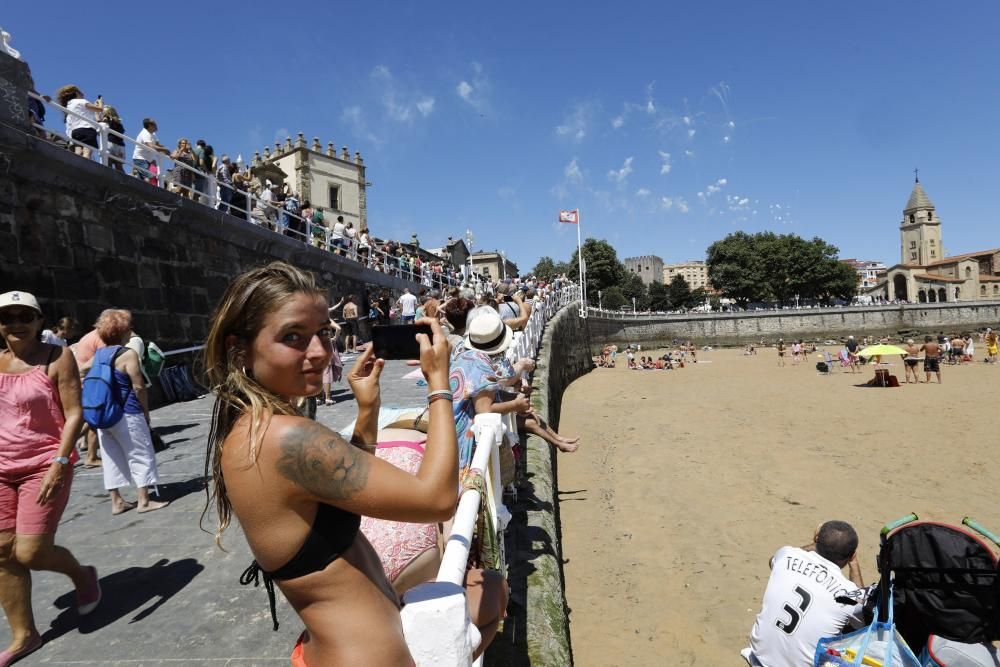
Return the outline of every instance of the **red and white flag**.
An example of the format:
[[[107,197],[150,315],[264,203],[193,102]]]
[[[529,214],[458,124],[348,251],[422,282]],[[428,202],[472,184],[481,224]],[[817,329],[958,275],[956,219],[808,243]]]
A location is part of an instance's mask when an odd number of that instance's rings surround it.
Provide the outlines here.
[[[579,210],[559,210],[559,223],[579,224]]]

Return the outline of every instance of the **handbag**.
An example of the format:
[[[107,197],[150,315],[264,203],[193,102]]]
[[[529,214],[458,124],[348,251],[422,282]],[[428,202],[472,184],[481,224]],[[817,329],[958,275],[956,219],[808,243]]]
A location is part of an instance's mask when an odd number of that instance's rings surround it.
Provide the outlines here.
[[[895,627],[893,619],[893,605],[891,589],[888,601],[888,618],[886,622],[879,621],[879,609],[876,604],[873,622],[865,628],[843,635],[823,638],[819,641],[814,656],[814,667],[921,667],[921,663],[913,653]]]

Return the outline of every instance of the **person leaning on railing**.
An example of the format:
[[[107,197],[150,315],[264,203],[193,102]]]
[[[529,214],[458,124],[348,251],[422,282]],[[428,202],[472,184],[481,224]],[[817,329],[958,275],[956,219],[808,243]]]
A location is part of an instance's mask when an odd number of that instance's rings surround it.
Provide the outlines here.
[[[73,152],[90,160],[93,150],[99,148],[98,137],[98,124],[97,113],[102,111],[103,107],[100,97],[93,103],[86,100],[83,91],[75,85],[67,85],[59,89],[56,94],[56,98],[59,104],[73,113],[65,114],[65,125],[66,135],[73,140]]]
[[[377,665],[412,665],[402,631],[399,599],[387,580],[377,557],[359,529],[361,515],[410,522],[436,522],[448,519],[455,511],[458,462],[449,378],[448,343],[438,322],[428,319],[434,342],[418,333],[421,366],[429,387],[429,420],[426,450],[417,475],[409,475],[365,451],[375,445],[380,401],[379,380],[384,364],[368,347],[348,376],[359,409],[351,444],[320,424],[297,415],[292,403],[295,397],[313,395],[321,390],[322,373],[331,356],[327,302],[310,275],[287,264],[277,262],[238,276],[227,289],[213,315],[204,355],[208,378],[217,396],[205,469],[213,476],[212,494],[219,515],[218,539],[236,515],[256,559],[240,581],[257,584],[262,574],[277,629],[272,582],[278,585],[306,627],[292,655],[292,665],[366,664]]]
[[[133,153],[133,175],[154,184],[157,182],[154,172],[159,173],[158,154],[169,155],[170,150],[161,144],[156,134],[158,127],[156,121],[151,118],[144,118],[143,123],[143,128],[136,138],[136,143]]]
[[[107,147],[109,165],[120,172],[124,172],[125,149],[125,142],[123,137],[125,130],[123,123],[116,109],[110,106],[104,106],[100,116],[101,124],[105,126],[105,135],[107,139]]]

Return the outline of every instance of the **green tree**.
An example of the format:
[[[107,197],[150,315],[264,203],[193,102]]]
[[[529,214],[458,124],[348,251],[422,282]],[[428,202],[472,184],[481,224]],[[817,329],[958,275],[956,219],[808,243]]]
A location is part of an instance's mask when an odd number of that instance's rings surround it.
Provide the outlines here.
[[[624,283],[626,275],[625,267],[618,259],[616,251],[607,241],[588,238],[583,245],[583,257],[586,263],[586,281],[588,300],[592,305],[596,305],[598,301],[598,290],[604,291],[613,286],[621,287]],[[570,261],[570,270],[568,274],[571,279],[579,279],[579,271],[578,252],[574,251]]]
[[[638,274],[632,273],[627,273],[623,284],[621,290],[629,305],[633,304],[631,299],[635,298],[635,306],[637,310],[645,311],[649,309],[649,301],[647,288]]]
[[[750,301],[777,301],[782,304],[794,303],[796,299],[805,300],[814,299],[827,301],[831,298],[851,298],[856,287],[845,266],[837,257],[838,249],[820,238],[806,240],[794,234],[778,235],[771,232],[761,232],[753,235],[737,232],[709,246],[707,259],[710,282],[724,294],[744,306]]]
[[[690,307],[691,297],[691,290],[686,280],[683,275],[677,273],[674,277],[668,287],[668,299],[670,309],[677,310]]]
[[[725,295],[745,307],[748,302],[765,300],[770,298],[764,258],[758,254],[759,246],[756,236],[740,231],[728,235],[723,239],[712,244],[707,251],[707,260],[709,280],[713,286]]]
[[[540,279],[549,280],[553,278],[557,274],[556,269],[556,265],[553,259],[547,256],[543,256],[539,260],[535,267],[531,270],[531,274]]]
[[[603,307],[608,310],[618,310],[627,304],[631,307],[631,302],[627,301],[620,287],[616,286],[612,286],[605,290],[602,290],[602,297]]]
[[[660,282],[653,282],[648,287],[647,293],[649,305],[649,309],[655,311],[665,311],[670,309],[670,305],[668,289],[667,285]]]

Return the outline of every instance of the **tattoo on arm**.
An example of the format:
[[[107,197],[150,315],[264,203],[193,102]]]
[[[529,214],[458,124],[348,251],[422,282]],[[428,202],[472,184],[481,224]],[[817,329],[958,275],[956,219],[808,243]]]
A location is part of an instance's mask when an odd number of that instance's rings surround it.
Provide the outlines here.
[[[348,499],[366,486],[370,465],[368,455],[344,441],[341,436],[315,424],[293,427],[281,440],[281,454],[277,464],[278,470],[283,476],[320,498],[333,501]]]

